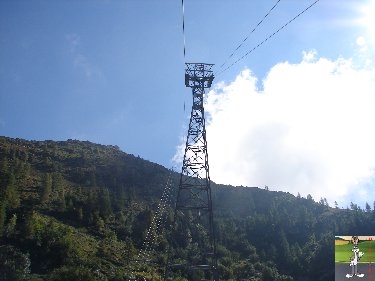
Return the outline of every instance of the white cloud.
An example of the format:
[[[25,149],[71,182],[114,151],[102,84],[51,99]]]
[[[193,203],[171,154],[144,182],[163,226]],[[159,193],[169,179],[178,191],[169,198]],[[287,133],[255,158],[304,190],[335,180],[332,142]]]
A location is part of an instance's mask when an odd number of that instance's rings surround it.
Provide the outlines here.
[[[228,84],[220,82],[208,94],[205,107],[208,114],[207,133],[211,179],[218,183],[262,187],[266,185],[272,190],[281,190],[305,196],[310,193],[317,200],[324,196],[331,202],[336,201],[340,202],[351,193],[353,187],[360,187],[371,180],[374,175],[375,163],[375,131],[374,127],[375,113],[375,69],[365,68],[361,69],[354,67],[350,59],[339,58],[335,61],[324,58],[317,58],[317,53],[304,53],[304,59],[299,64],[279,63],[272,68],[263,82],[264,86],[262,92],[256,88],[256,77],[247,69],[241,72],[234,81]],[[353,201],[358,203],[358,198]]]
[[[312,50],[308,52],[304,51],[303,52],[303,61],[310,62],[311,62],[315,60],[317,56],[317,52],[316,50]]]
[[[373,62],[372,58],[374,54],[374,51],[368,41],[368,39],[363,36],[358,36],[355,41],[356,51],[353,60],[355,63],[361,65],[366,68],[373,68]]]
[[[102,78],[102,73],[99,68],[91,63],[90,62],[86,56],[80,51],[81,47],[81,39],[79,35],[74,33],[70,34],[67,34],[65,37],[69,47],[71,55],[73,56],[73,65],[78,69],[89,79],[98,78]]]
[[[76,54],[74,60],[74,66],[81,70],[87,78],[99,78],[102,76],[101,72],[98,67],[95,66],[91,64],[85,56],[81,54]]]
[[[69,45],[70,49],[70,50],[72,53],[76,52],[80,45],[80,36],[74,33],[72,34],[67,34],[65,37]]]
[[[366,45],[366,41],[364,37],[363,36],[359,36],[358,38],[357,36],[356,43],[358,46],[362,46]]]
[[[363,36],[359,36],[359,38],[358,36],[356,40],[356,44],[358,47],[360,52],[366,52],[368,49],[367,43],[365,38]]]

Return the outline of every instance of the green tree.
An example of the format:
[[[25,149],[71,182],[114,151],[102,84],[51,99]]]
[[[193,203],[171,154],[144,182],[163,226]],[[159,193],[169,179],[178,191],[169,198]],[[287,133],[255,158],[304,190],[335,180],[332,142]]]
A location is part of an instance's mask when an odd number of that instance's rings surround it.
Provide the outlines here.
[[[52,178],[51,174],[47,173],[46,173],[44,177],[43,182],[42,189],[41,202],[44,203],[48,202],[49,199],[52,191]]]
[[[96,212],[98,204],[97,203],[98,199],[97,196],[97,192],[95,188],[90,188],[88,191],[88,195],[86,200],[85,201],[84,210],[85,218],[89,224],[92,224],[96,222],[94,218],[94,213]]]
[[[371,212],[371,208],[369,204],[366,202],[365,208],[366,212],[369,212],[367,213]]]
[[[10,245],[4,245],[0,247],[0,280],[9,280],[16,281],[29,280],[28,278],[30,271],[30,267],[31,263],[29,257],[16,248]]]
[[[282,261],[283,266],[288,266],[290,263],[292,258],[289,243],[285,233],[282,229],[279,235],[280,243],[280,257]]]
[[[8,238],[14,235],[15,233],[17,221],[17,215],[15,214],[13,214],[8,223],[6,226],[5,230],[5,234]]]
[[[90,172],[89,181],[89,185],[93,186],[91,187],[96,187],[97,183],[96,182],[96,176],[95,171],[91,170]]]
[[[65,185],[63,176],[59,173],[54,173],[52,177],[52,190],[54,194],[54,198],[56,199],[62,196],[60,195],[64,193],[64,191]]]
[[[65,195],[65,182],[63,176],[59,173],[55,173],[52,178],[52,189],[54,196],[55,201],[56,199],[58,209],[60,212],[64,212],[66,208]]]
[[[22,235],[28,240],[32,240],[36,241],[37,245],[41,243],[42,236],[41,234],[43,230],[43,222],[39,214],[34,211],[29,214],[28,215],[25,221],[25,224]]]
[[[0,203],[0,237],[1,237],[4,231],[4,227],[6,218],[6,205],[4,201],[3,201],[1,202]]]
[[[78,218],[79,222],[82,222],[83,220],[83,211],[82,207],[79,207],[77,211]]]
[[[48,280],[53,281],[69,281],[73,280],[88,281],[95,281],[104,280],[97,275],[99,274],[94,274],[94,273],[90,271],[90,269],[80,266],[74,266],[68,267],[64,266],[64,267],[57,269],[49,276]]]
[[[0,168],[0,172],[4,174],[8,173],[9,167],[8,159],[5,156],[1,161]]]
[[[354,203],[351,201],[350,204],[350,209],[355,211],[359,209],[358,205]]]
[[[96,227],[97,231],[100,231],[98,232],[103,233],[105,229],[105,224],[104,220],[100,217],[98,217],[96,221]]]
[[[18,193],[16,189],[16,184],[15,177],[13,173],[12,172],[9,176],[9,178],[7,186],[5,192],[5,201],[7,205],[8,208],[14,209],[18,208],[20,204],[20,198]]]
[[[103,218],[107,218],[111,213],[112,212],[110,198],[109,192],[107,188],[104,188],[100,189],[98,197],[99,210],[100,214]]]

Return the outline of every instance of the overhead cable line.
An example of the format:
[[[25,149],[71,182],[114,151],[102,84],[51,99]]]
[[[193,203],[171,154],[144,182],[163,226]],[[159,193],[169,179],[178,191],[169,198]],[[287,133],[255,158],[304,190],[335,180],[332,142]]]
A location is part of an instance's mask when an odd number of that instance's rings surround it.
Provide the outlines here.
[[[153,256],[155,253],[155,249],[167,219],[167,210],[170,205],[171,196],[172,192],[174,169],[172,167],[169,171],[167,177],[166,182],[161,198],[154,215],[151,220],[150,225],[146,233],[146,235],[141,248],[137,255],[135,260],[131,271],[131,275],[134,279],[135,277],[136,268],[141,265],[148,263],[153,262]]]
[[[254,47],[246,53],[241,57],[234,62],[223,70],[215,75],[216,77],[224,72],[242,60],[251,53],[255,50],[261,46],[274,36],[291,23],[311,8],[321,0],[317,0],[311,4],[301,12],[294,17],[285,24],[270,35],[265,39],[259,43]]]
[[[182,0],[182,22],[183,20],[182,24],[183,40],[183,45],[184,43],[183,50],[184,58],[184,62],[186,62],[186,47],[185,30],[185,19],[184,21],[185,16],[184,13],[185,15],[184,6],[184,0]]]
[[[182,24],[183,40],[183,51],[184,59],[184,63],[186,63],[186,45],[185,28],[185,13],[184,4],[184,0],[182,0],[181,5],[182,3]],[[184,113],[185,115],[185,100],[184,102],[184,107],[183,105]]]
[[[235,49],[225,61],[220,67],[219,69],[220,69],[225,66],[227,62],[232,58],[236,51],[240,49],[241,47],[247,40],[250,36],[263,22],[268,16],[276,7],[281,0],[277,0],[277,1],[273,6],[265,15],[256,25],[251,31],[243,40]]]

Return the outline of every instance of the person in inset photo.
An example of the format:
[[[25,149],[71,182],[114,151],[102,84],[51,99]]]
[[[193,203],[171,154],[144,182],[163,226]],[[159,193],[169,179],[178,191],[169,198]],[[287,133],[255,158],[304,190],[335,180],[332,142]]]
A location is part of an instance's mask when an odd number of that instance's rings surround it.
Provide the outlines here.
[[[352,236],[353,249],[352,250],[353,253],[350,259],[351,273],[346,275],[347,278],[350,278],[354,276],[360,277],[364,277],[364,274],[358,272],[358,263],[360,259],[364,254],[363,252],[360,252],[358,245],[359,240],[358,237],[359,236]]]

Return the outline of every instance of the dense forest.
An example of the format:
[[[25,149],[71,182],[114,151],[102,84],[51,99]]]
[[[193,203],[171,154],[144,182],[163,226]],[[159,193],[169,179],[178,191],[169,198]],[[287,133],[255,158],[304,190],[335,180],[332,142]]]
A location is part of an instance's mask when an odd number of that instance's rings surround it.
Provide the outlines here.
[[[138,259],[159,204],[168,178],[175,191],[178,180],[178,174],[158,165],[121,151],[118,147],[95,144],[85,141],[30,141],[0,137],[0,280],[125,280],[132,275],[151,280],[161,280],[167,253],[168,243],[166,231],[157,232],[150,263]],[[324,197],[317,203],[309,196],[305,198],[287,193],[271,191],[267,188],[256,188],[225,186],[212,183],[215,227],[217,235],[217,250],[219,261],[219,272],[221,280],[306,280],[334,280],[334,235],[367,235],[375,229],[375,210],[368,203],[364,210],[353,203],[347,208],[330,207]],[[182,235],[175,238],[184,246],[179,249],[179,255],[189,255],[194,249],[194,244]],[[164,225],[170,224],[173,219],[173,202],[166,210]],[[194,225],[185,225],[186,229],[194,232]],[[181,276],[174,279],[184,281],[187,277]]]

